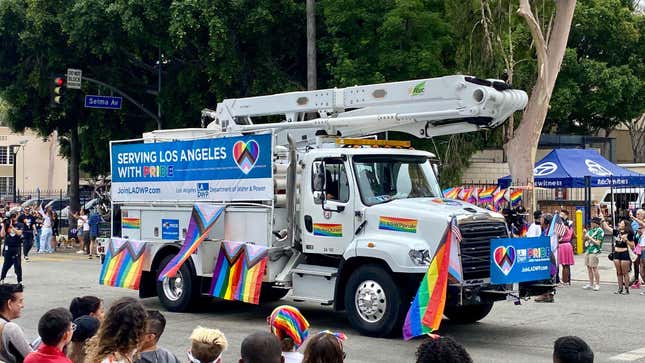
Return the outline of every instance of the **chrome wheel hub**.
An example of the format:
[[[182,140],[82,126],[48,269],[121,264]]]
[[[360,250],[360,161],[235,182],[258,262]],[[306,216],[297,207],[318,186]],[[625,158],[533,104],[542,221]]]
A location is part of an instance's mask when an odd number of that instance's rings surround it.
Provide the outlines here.
[[[169,300],[173,301],[177,301],[182,297],[183,293],[183,278],[182,273],[178,271],[175,277],[171,278],[165,278],[162,283],[164,294]]]
[[[385,293],[381,285],[376,282],[371,280],[367,280],[358,285],[355,295],[355,299],[356,309],[360,317],[364,320],[370,323],[374,323],[380,321],[385,314],[387,303]]]

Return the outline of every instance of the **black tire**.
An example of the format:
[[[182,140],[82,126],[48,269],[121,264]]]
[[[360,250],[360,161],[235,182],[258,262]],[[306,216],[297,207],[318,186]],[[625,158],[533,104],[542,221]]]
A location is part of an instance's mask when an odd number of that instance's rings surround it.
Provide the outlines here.
[[[398,288],[396,282],[391,274],[383,268],[377,265],[368,265],[357,268],[350,276],[345,287],[345,306],[350,324],[361,333],[368,336],[381,337],[393,335],[400,335],[406,312],[403,300],[404,291]],[[379,295],[385,298],[384,310],[374,307],[374,315],[364,310],[361,314],[357,305],[356,296],[359,289],[370,291],[374,293],[370,305],[378,300]]]
[[[260,299],[260,303],[272,302],[277,301],[281,299],[289,293],[289,289],[285,289],[274,287],[269,284],[263,283],[261,288]]]
[[[487,304],[470,305],[460,306],[446,307],[444,311],[444,315],[449,318],[451,322],[459,324],[469,324],[474,323],[482,319],[488,315],[493,307],[493,303],[485,303]]]
[[[166,278],[162,281],[156,281],[157,296],[164,307],[168,310],[174,312],[186,312],[196,300],[196,298],[199,293],[195,276],[193,275],[189,265],[189,261],[186,261],[178,271],[176,277],[181,279],[181,292],[174,289],[176,280]],[[175,255],[168,255],[162,259],[154,276],[157,279],[161,271]],[[176,296],[169,295],[174,291],[176,291]]]

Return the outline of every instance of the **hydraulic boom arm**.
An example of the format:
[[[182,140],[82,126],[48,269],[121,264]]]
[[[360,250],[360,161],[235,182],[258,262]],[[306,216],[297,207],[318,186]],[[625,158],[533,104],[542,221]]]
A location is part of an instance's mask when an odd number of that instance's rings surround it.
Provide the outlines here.
[[[236,99],[227,99],[217,105],[217,111],[203,110],[202,117],[214,121],[207,125],[209,129],[234,132],[249,132],[270,129],[275,130],[279,135],[288,130],[290,134],[297,134],[299,140],[311,140],[315,134],[323,131],[329,135],[339,135],[345,137],[369,135],[385,131],[401,131],[421,138],[475,131],[482,128],[492,128],[501,125],[513,112],[524,109],[529,98],[524,91],[511,89],[505,82],[494,80],[484,80],[466,76],[455,75],[436,78],[310,91],[305,91]],[[285,121],[274,123],[254,124],[253,117],[281,115]],[[304,114],[316,112],[320,117],[304,121]]]

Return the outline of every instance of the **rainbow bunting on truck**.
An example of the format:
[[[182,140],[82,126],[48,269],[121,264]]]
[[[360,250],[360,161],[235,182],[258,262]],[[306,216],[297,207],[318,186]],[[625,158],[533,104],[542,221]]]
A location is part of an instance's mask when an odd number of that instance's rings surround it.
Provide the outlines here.
[[[268,256],[268,247],[260,246],[242,242],[223,241],[221,243],[220,250],[213,273],[212,282],[210,292],[212,296],[228,300],[242,301],[247,303],[258,304],[260,295],[262,282]]]
[[[183,264],[197,249],[210,232],[215,223],[224,211],[225,207],[220,205],[207,204],[201,203],[194,204],[189,225],[183,245],[179,252],[164,268],[158,277],[158,281],[162,281],[165,277],[174,277]]]
[[[144,258],[143,257],[146,251],[146,243],[142,241],[129,240],[120,238],[112,238],[108,244],[105,258],[99,278],[99,283],[102,285],[138,290],[141,277]]]

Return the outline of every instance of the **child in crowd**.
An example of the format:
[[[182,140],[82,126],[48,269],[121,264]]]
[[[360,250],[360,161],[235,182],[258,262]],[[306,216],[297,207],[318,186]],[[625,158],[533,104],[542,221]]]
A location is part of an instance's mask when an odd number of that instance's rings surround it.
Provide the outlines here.
[[[594,353],[586,342],[577,336],[565,336],[557,339],[554,344],[553,361],[555,363],[593,363],[594,359]]]
[[[69,311],[64,308],[58,308],[47,311],[40,319],[38,325],[38,333],[42,339],[42,343],[39,347],[37,351],[29,353],[25,358],[24,363],[73,363],[63,352],[64,348],[71,340],[75,326],[72,322],[72,317]]]
[[[76,297],[71,301],[69,310],[72,313],[73,319],[86,315],[91,316],[97,318],[100,322],[103,318],[103,308],[101,299],[95,296],[86,296],[82,297]]]
[[[86,361],[94,363],[129,363],[133,361],[143,340],[146,326],[146,311],[142,304],[135,298],[126,297],[116,300],[109,308],[101,324],[97,334],[88,342],[87,355]]]
[[[71,341],[67,349],[67,357],[74,363],[85,363],[86,349],[86,342],[97,333],[100,323],[98,319],[91,316],[85,315],[75,319],[73,322],[76,326]]]
[[[341,333],[326,331],[317,334],[309,339],[304,354],[303,363],[342,363],[346,357],[346,354],[343,349],[343,343],[346,339],[345,334]]]
[[[431,337],[422,343],[418,348],[416,353],[417,359],[416,363],[437,363],[441,362],[448,363],[472,363],[473,361],[463,346],[457,343],[453,338],[434,335],[431,335]]]
[[[271,329],[271,332],[279,338],[281,343],[282,353],[285,363],[299,363],[303,360],[303,355],[297,351],[307,337],[309,332],[309,324],[297,308],[286,305],[276,307],[267,319]]]
[[[169,351],[157,345],[164,331],[166,323],[166,319],[159,311],[153,310],[148,310],[146,320],[146,330],[141,348],[140,358],[135,362],[140,363],[181,363],[175,355]]]
[[[207,362],[211,363],[221,363],[221,356],[228,346],[227,338],[219,330],[213,329],[208,329],[199,326],[193,330],[190,338],[192,341],[191,347],[187,352],[189,361],[193,363]]]

